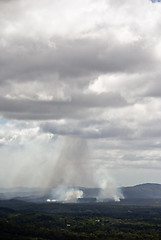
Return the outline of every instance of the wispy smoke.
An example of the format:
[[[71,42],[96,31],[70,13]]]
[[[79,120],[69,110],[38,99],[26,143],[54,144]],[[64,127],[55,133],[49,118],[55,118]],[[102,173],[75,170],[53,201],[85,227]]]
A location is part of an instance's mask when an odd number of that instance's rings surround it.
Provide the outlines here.
[[[101,189],[98,196],[96,196],[100,201],[105,198],[112,199],[119,201],[120,198],[123,198],[122,194],[119,192],[116,184],[113,179],[109,175],[108,170],[97,164],[94,166],[90,158],[87,141],[83,139],[67,136],[63,138],[63,144],[57,162],[56,167],[56,171],[52,178],[50,179],[51,183],[50,185],[57,186],[53,191],[53,195],[56,195],[56,200],[74,200],[83,196],[83,192],[79,190],[79,188],[69,188],[66,186],[79,187],[77,186],[92,187],[97,187]]]
[[[3,187],[16,187],[20,186],[27,187],[36,187],[52,189],[51,195],[51,199],[55,199],[59,201],[71,201],[84,196],[81,187],[91,188],[89,187],[96,187],[101,189],[99,195],[97,196],[98,200],[109,198],[117,200],[121,197],[121,193],[118,192],[117,187],[114,181],[109,175],[107,170],[99,164],[94,165],[89,153],[90,152],[88,148],[87,140],[71,136],[64,136],[62,137],[54,138],[45,143],[44,141],[40,142],[33,141],[29,144],[18,149],[14,150],[12,156],[7,158],[7,165],[5,165],[6,171],[1,171],[1,185],[3,181]],[[3,172],[10,177],[6,179]]]
[[[91,165],[88,148],[86,140],[79,138],[67,136],[63,137],[61,137],[61,148],[59,148],[59,154],[55,164],[55,168],[53,172],[53,174],[49,180],[49,186],[51,187],[55,187],[59,185],[74,186],[78,186],[91,185],[93,182],[92,177],[93,179],[93,175],[90,174],[90,165]]]
[[[109,199],[114,199],[116,201],[120,201],[121,198],[123,198],[123,196],[121,192],[118,188],[114,180],[109,175],[107,169],[101,167],[98,167],[97,171],[96,169],[96,178],[98,182],[98,185],[100,188],[101,189],[99,193],[98,200]]]
[[[51,201],[64,201],[73,202],[78,200],[76,199],[83,197],[83,191],[82,191],[77,188],[73,188],[65,186],[61,185],[63,186],[59,186],[53,189],[51,193]]]

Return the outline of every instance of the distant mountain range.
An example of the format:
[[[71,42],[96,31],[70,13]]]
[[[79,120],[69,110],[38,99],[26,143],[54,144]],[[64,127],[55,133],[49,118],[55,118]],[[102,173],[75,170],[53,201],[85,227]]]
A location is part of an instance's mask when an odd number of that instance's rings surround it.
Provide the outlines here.
[[[161,184],[149,183],[144,183],[146,184],[135,185],[137,186],[123,187],[122,186],[121,191],[125,199],[157,199],[161,198]]]
[[[161,184],[151,183],[144,183],[146,184],[142,184],[133,186],[126,187],[122,187],[118,189],[122,194],[124,197],[124,199],[161,199]],[[83,192],[83,197],[96,197],[99,195],[100,189],[98,188],[83,188],[81,189]]]
[[[51,189],[33,188],[14,188],[10,189],[4,188],[0,188],[0,200],[5,199],[14,199],[12,198],[20,199],[26,201],[46,201],[46,199],[51,198]],[[134,186],[126,187],[122,187],[118,189],[123,195],[125,200],[127,200],[131,201],[137,199],[143,200],[144,199],[161,199],[161,184],[149,183],[144,183],[146,184],[142,184]],[[90,188],[80,187],[79,189],[84,192],[83,193],[83,198],[97,198],[101,189],[97,188]]]

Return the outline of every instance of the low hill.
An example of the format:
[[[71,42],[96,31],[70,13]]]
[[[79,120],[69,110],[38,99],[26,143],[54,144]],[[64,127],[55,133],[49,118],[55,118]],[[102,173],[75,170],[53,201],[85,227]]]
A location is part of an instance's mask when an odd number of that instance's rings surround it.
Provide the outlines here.
[[[157,199],[161,198],[161,184],[149,183],[144,183],[146,184],[135,185],[137,186],[126,187],[122,187],[121,190],[123,195],[125,199]]]
[[[34,202],[43,202],[47,200],[48,198],[52,200],[51,192],[53,196],[53,189],[32,188],[31,189],[25,188],[20,188],[18,189],[0,189],[0,200],[11,199],[17,199],[25,201]],[[145,199],[161,199],[161,184],[147,183],[138,185],[134,186],[126,187],[119,188],[119,192],[121,192],[124,197],[124,200],[128,200]],[[99,194],[101,190],[100,188],[91,188],[79,187],[77,188],[83,192],[83,198],[96,198],[98,199]],[[109,202],[113,199],[108,199]]]

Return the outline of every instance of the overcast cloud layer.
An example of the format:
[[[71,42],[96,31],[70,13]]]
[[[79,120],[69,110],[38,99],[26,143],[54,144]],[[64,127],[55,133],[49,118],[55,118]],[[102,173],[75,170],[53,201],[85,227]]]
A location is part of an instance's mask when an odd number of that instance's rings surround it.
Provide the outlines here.
[[[61,144],[64,140],[74,146],[73,141],[84,141],[89,152],[88,156],[93,167],[98,165],[107,169],[120,185],[126,185],[147,182],[161,182],[160,172],[161,168],[161,37],[161,2],[153,3],[149,0],[56,0],[0,0],[0,115],[0,167],[1,171],[0,178],[1,186],[12,186],[11,182],[16,185],[27,184],[29,178],[22,177],[24,169],[28,169],[35,185],[44,183],[47,166],[51,169],[56,158],[61,151]],[[11,176],[6,181],[6,175]]]

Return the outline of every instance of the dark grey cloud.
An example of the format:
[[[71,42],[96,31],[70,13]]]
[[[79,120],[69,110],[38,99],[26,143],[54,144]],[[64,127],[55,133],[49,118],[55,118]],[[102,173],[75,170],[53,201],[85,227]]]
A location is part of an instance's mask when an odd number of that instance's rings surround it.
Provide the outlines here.
[[[160,131],[161,109],[160,94],[161,90],[160,65],[161,58],[160,53],[160,8],[146,0],[142,3],[138,0],[114,0],[103,0],[79,1],[70,0],[67,5],[65,0],[56,1],[48,0],[36,0],[32,1],[16,0],[0,1],[0,53],[0,116],[6,120],[0,123],[0,145],[4,152],[3,157],[11,153],[11,148],[16,150],[22,147],[22,156],[25,148],[29,144],[44,152],[43,162],[47,151],[43,149],[55,148],[54,138],[74,138],[73,143],[77,137],[81,141],[88,141],[91,148],[91,158],[102,166],[107,166],[111,168],[140,168],[149,168],[150,166],[160,168],[160,150],[161,142]],[[22,164],[26,164],[34,159],[32,153]],[[15,152],[15,158],[20,163],[21,158]],[[44,143],[48,144],[50,142],[52,146],[43,148]],[[1,161],[1,167],[5,164]]]
[[[13,39],[8,43],[6,47],[1,47],[1,55],[0,59],[1,65],[1,81],[12,79],[15,81],[32,80],[36,80],[41,81],[41,75],[55,74],[60,76],[61,82],[65,78],[73,79],[73,82],[80,79],[80,77],[107,73],[112,72],[123,72],[148,70],[150,66],[155,64],[155,56],[153,56],[153,49],[146,48],[146,42],[142,41],[139,41],[135,43],[121,44],[109,37],[105,40],[97,39],[73,39],[73,40],[57,38],[52,38],[51,43],[56,45],[54,48],[49,47],[48,45],[38,41],[33,41],[30,39]]]
[[[55,135],[64,135],[62,136],[69,135],[80,136],[81,138],[94,139],[129,139],[133,137],[134,133],[133,134],[133,129],[130,129],[130,127],[123,125],[111,122],[107,120],[106,121],[102,119],[98,120],[95,120],[90,118],[89,120],[81,120],[77,121],[69,120],[65,122],[56,122],[58,121],[44,123],[40,124],[40,130],[47,133],[51,133]]]
[[[151,68],[155,69],[158,65],[156,57],[153,50],[153,46],[149,44],[148,39],[141,37],[134,41],[122,42],[110,31],[111,23],[106,23],[104,28],[108,29],[105,37],[100,36],[95,37],[81,36],[62,36],[53,34],[48,38],[36,37],[31,34],[28,35],[25,31],[21,32],[20,31],[6,35],[2,30],[0,33],[3,41],[0,45],[1,56],[0,57],[0,68],[1,102],[1,114],[6,117],[20,119],[48,119],[73,118],[84,117],[91,114],[91,108],[101,108],[99,109],[110,107],[121,107],[127,105],[128,100],[119,92],[119,88],[115,89],[113,93],[101,94],[82,94],[81,91],[87,89],[91,81],[96,79],[102,74],[137,73],[143,73],[148,72]],[[59,93],[61,88],[65,99],[59,102],[59,98],[52,101],[44,101],[40,98],[38,102],[36,95],[39,91],[47,96],[51,94],[52,98]],[[29,4],[25,10],[24,0],[22,4],[17,4],[25,14],[30,11]],[[2,21],[8,19],[8,27],[11,23],[9,15],[3,15]],[[5,10],[9,13],[11,9]],[[15,22],[20,24],[16,18]],[[9,96],[12,99],[5,99]],[[138,81],[136,88],[139,87]],[[145,79],[142,84],[144,86]],[[13,27],[18,27],[13,24]]]
[[[9,118],[24,119],[48,119],[71,118],[76,118],[86,116],[89,108],[89,114],[91,114],[91,108],[120,107],[127,105],[126,101],[119,93],[119,89],[116,93],[98,94],[82,94],[79,90],[87,88],[90,82],[101,74],[112,73],[143,71],[148,70],[151,65],[155,65],[155,57],[153,56],[152,49],[145,48],[144,42],[137,42],[134,44],[123,44],[107,39],[107,41],[99,39],[62,39],[57,37],[51,40],[55,47],[52,48],[42,42],[34,41],[30,39],[15,39],[11,41],[7,47],[1,48],[0,67],[0,83],[2,87],[1,92],[3,96],[1,102],[1,111],[2,115]],[[40,86],[42,91],[46,91],[47,96],[49,91],[54,97],[63,85],[63,92],[71,101],[62,102],[48,101],[39,101],[31,94],[36,94]],[[32,98],[32,100],[18,100],[20,95],[24,93],[26,97]],[[4,97],[11,94],[14,99],[10,100]],[[77,90],[77,96],[72,92]],[[23,84],[28,84],[28,86],[23,86]],[[42,86],[46,85],[46,89]],[[18,92],[14,96],[14,92]]]
[[[153,78],[155,79],[151,79],[151,82],[149,79],[149,82],[147,84],[148,87],[147,88],[145,91],[144,95],[147,97],[156,97],[160,98],[161,96],[161,78],[160,73],[158,76],[158,74]]]
[[[80,94],[72,96],[70,100],[66,101],[44,101],[13,99],[0,98],[0,112],[4,117],[20,119],[37,119],[35,120],[42,119],[50,119],[73,118],[83,118],[84,116],[88,116],[92,114],[92,109],[103,108],[114,108],[123,107],[127,105],[127,103],[125,99],[119,95],[110,93],[94,94]]]

